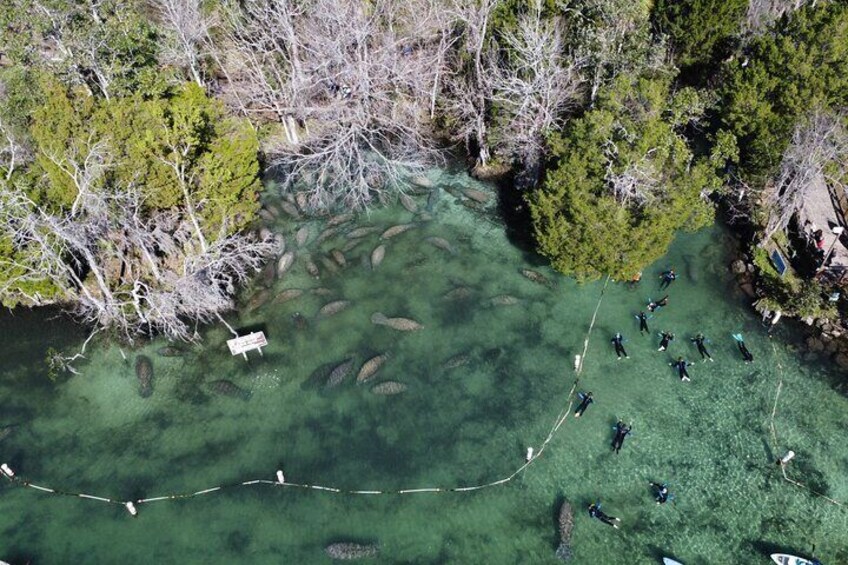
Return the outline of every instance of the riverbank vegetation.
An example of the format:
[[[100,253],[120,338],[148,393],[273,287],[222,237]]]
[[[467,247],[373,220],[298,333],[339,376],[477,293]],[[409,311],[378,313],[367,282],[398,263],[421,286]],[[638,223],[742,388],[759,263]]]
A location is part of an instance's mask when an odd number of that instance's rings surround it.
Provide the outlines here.
[[[443,161],[448,149],[466,153],[472,173],[485,177],[530,173],[519,198],[527,201],[538,250],[560,271],[585,280],[606,275],[627,279],[664,253],[676,232],[709,224],[717,202],[764,240],[789,228],[805,193],[803,180],[815,172],[843,191],[846,159],[842,137],[848,93],[848,8],[845,3],[766,0],[636,2],[621,0],[431,0],[350,2],[342,0],[237,2],[229,0],[12,0],[0,16],[0,296],[5,306],[66,303],[91,324],[116,328],[129,340],[140,333],[163,332],[174,338],[192,339],[192,321],[210,321],[232,306],[236,290],[277,250],[275,241],[251,235],[259,212],[260,174],[274,181],[275,190],[294,196],[304,212],[319,215],[337,207],[363,209],[396,200],[411,179]],[[808,276],[804,295],[821,295],[820,279]]]

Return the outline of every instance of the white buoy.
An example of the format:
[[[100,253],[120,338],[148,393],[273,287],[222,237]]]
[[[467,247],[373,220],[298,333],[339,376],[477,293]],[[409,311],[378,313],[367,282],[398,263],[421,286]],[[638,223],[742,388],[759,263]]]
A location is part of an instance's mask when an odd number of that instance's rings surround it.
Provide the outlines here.
[[[283,471],[281,470],[277,470],[276,472],[277,482],[281,485],[285,483]]]
[[[581,356],[578,353],[576,356],[575,354],[574,366],[574,370],[577,371],[579,369]]]
[[[529,462],[533,457],[534,452],[534,448],[532,447],[528,447],[527,449],[526,458],[526,462]]]
[[[3,463],[0,467],[0,471],[2,471],[5,476],[10,479],[14,478],[15,474],[13,470],[5,463]]]
[[[135,506],[132,502],[126,502],[125,505],[126,509],[127,509],[131,516],[137,516],[137,510]]]
[[[775,311],[773,316],[771,320],[771,325],[774,325],[778,323],[782,316],[782,312],[780,311]]]
[[[795,452],[791,450],[790,450],[777,462],[782,466],[784,466],[790,462],[795,456]]]

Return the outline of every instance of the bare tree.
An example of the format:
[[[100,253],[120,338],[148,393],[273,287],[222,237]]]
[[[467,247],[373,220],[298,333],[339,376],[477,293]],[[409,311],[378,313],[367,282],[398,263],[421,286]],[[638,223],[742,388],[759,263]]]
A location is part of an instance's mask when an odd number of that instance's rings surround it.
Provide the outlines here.
[[[200,0],[150,0],[151,7],[156,11],[160,23],[160,27],[164,32],[165,40],[160,46],[160,57],[165,63],[185,68],[193,80],[200,86],[204,86],[202,64],[209,30],[217,24],[213,15],[205,13]]]
[[[817,110],[805,122],[797,125],[790,143],[784,153],[779,171],[773,183],[773,189],[768,192],[765,203],[768,213],[768,219],[763,238],[764,242],[769,239],[777,232],[784,229],[791,219],[803,206],[812,193],[824,183],[829,182],[842,187],[848,172],[848,132],[845,127],[846,119],[845,111],[835,114]]]
[[[274,119],[281,124],[283,136],[270,137],[265,149],[272,157],[273,167],[282,172],[288,189],[307,191],[312,206],[327,206],[339,201],[354,207],[365,206],[385,187],[401,189],[405,178],[431,164],[438,157],[426,117],[448,41],[433,30],[438,14],[435,3],[417,2],[402,4],[386,0],[365,3],[340,0],[318,0],[310,4],[283,0],[260,0],[248,3],[227,2],[225,9],[224,41],[216,56],[227,78],[225,95],[232,105],[249,116]]]
[[[4,176],[6,181],[9,181],[17,168],[26,164],[32,157],[30,148],[23,142],[15,130],[1,114],[0,116],[0,173]],[[2,91],[0,91],[0,96],[2,96]]]
[[[808,4],[814,6],[818,4],[824,4],[828,0],[749,0],[746,18],[745,25],[749,31],[759,32],[765,29],[772,23],[780,18],[786,13],[798,10]]]
[[[542,19],[542,1],[536,0],[529,12],[521,17],[516,30],[505,33],[502,42],[507,54],[505,64],[491,66],[492,100],[500,106],[499,115],[503,130],[500,136],[499,152],[510,158],[516,158],[528,164],[535,164],[543,153],[545,132],[560,128],[564,120],[564,113],[578,104],[581,97],[581,59],[566,57],[561,18]]]

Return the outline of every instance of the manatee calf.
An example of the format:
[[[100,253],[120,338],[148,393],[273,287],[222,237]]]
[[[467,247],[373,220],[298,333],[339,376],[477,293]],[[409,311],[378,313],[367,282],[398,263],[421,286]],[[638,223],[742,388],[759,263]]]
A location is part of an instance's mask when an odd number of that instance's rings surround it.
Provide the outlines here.
[[[264,266],[259,276],[259,281],[260,285],[266,288],[272,287],[276,277],[276,266],[273,260]]]
[[[385,256],[386,249],[384,245],[380,245],[374,249],[371,254],[371,268],[376,269],[380,265],[383,260]]]
[[[320,272],[317,266],[312,259],[308,255],[304,259],[305,268],[308,274],[314,278],[318,278],[320,276]]]
[[[375,385],[371,389],[372,393],[380,395],[394,395],[402,393],[406,391],[408,387],[406,384],[395,381],[385,381]]]
[[[384,239],[389,239],[405,232],[414,227],[414,224],[401,224],[390,227],[381,234],[380,238],[386,240]]]
[[[143,355],[139,355],[136,359],[135,368],[136,375],[139,382],[139,393],[141,397],[146,398],[152,394],[153,388],[152,382],[153,380],[153,368],[152,361],[147,357]]]
[[[354,358],[349,358],[334,367],[327,377],[326,388],[333,388],[339,385],[345,379],[352,369],[354,362]]]
[[[258,214],[262,220],[266,221],[267,222],[272,223],[274,222],[276,218],[267,210],[263,208],[261,209],[260,209]]]
[[[572,556],[572,551],[570,547],[570,543],[573,526],[573,513],[570,504],[565,500],[560,508],[558,520],[560,543],[556,551],[556,557],[564,561],[569,560]]]
[[[346,309],[350,304],[350,302],[346,300],[338,300],[329,303],[325,305],[319,310],[319,314],[323,316],[328,317],[336,314]]]
[[[339,267],[336,262],[329,257],[325,256],[321,256],[320,261],[326,270],[333,274],[337,274],[339,271]]]
[[[323,287],[316,287],[311,289],[311,292],[315,295],[324,297],[333,295],[333,290]]]
[[[365,362],[358,373],[356,379],[357,384],[360,384],[372,379],[389,357],[388,353],[375,356]]]
[[[377,312],[371,315],[371,320],[373,324],[386,326],[399,331],[416,331],[422,329],[424,326],[414,320],[406,318],[389,318],[379,312]]]
[[[306,212],[309,207],[308,197],[306,193],[300,192],[295,195],[293,199],[296,204],[301,211]]]
[[[234,398],[239,398],[243,400],[247,400],[251,397],[252,393],[248,390],[242,388],[231,381],[224,379],[209,382],[208,384],[210,389],[216,393]]]
[[[427,200],[426,210],[431,213],[433,212],[441,196],[441,191],[435,189],[430,191]]]

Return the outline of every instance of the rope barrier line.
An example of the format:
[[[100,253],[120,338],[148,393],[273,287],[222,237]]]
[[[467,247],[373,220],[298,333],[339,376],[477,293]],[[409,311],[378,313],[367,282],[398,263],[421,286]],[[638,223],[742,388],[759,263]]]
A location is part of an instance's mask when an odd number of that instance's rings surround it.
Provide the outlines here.
[[[17,477],[12,469],[4,462],[0,467],[0,472],[14,484],[54,494],[75,496],[124,506],[133,517],[137,515],[136,505],[145,504],[167,500],[185,499],[200,496],[227,489],[258,484],[297,488],[351,495],[399,495],[429,493],[468,492],[483,490],[508,483],[517,477],[538,459],[567,420],[574,404],[574,396],[584,364],[589,344],[589,339],[596,323],[598,313],[610,279],[609,275],[603,286],[592,316],[583,344],[582,354],[576,356],[574,367],[576,378],[567,396],[564,407],[557,416],[547,436],[540,445],[538,451],[534,454],[531,447],[525,462],[509,475],[494,481],[479,485],[448,487],[426,487],[384,491],[378,490],[349,490],[328,486],[293,483],[285,481],[282,471],[277,471],[277,481],[262,479],[255,479],[227,485],[221,485],[190,493],[179,493],[124,502],[87,494],[64,492],[33,484]]]
[[[788,462],[781,459],[778,462],[784,480],[797,487],[805,490],[825,500],[830,503],[840,507],[845,507],[845,504],[834,499],[788,476],[787,472]],[[780,453],[775,421],[776,414],[780,395],[782,390],[783,382],[780,378],[776,392],[772,411],[770,419],[770,427],[775,453]],[[777,349],[773,342],[772,344],[773,353],[777,359],[777,365],[778,369],[782,374],[782,365],[777,357]],[[790,451],[787,453],[794,457],[794,452]]]

